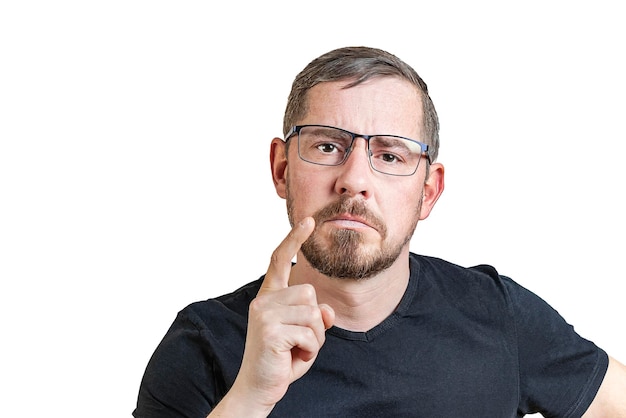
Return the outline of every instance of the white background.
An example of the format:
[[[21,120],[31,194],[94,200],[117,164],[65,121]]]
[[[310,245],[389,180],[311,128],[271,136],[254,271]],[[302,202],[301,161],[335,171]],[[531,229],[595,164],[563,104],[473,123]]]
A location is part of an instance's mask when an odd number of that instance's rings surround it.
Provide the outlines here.
[[[5,1],[0,7],[0,257],[1,297],[0,416],[130,417],[146,362],[179,310],[191,302],[222,294],[264,274],[272,251],[289,229],[283,202],[273,191],[268,160],[270,139],[281,134],[282,114],[292,79],[313,57],[346,44],[385,48],[414,66],[429,86],[441,119],[441,161],[447,168],[446,190],[430,218],[419,225],[411,249],[465,265],[489,263],[549,301],[579,332],[625,362],[623,271],[625,224],[623,147],[625,106],[624,15],[617,1],[448,2],[362,1],[266,2],[130,1]]]

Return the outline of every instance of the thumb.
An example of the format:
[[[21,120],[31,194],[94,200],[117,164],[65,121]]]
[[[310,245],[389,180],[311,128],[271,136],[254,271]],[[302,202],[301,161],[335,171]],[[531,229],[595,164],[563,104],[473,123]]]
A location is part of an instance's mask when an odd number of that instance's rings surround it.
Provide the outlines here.
[[[335,313],[334,309],[330,306],[326,304],[320,304],[319,307],[322,315],[322,319],[324,324],[325,329],[328,329],[332,327],[334,323],[335,319]]]

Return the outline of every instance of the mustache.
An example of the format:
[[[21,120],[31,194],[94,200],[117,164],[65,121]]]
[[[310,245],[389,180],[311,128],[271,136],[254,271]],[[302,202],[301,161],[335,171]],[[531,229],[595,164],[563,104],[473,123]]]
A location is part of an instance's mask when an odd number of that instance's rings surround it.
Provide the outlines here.
[[[362,218],[370,225],[378,230],[385,236],[387,231],[385,224],[382,219],[368,209],[366,204],[361,200],[356,200],[348,197],[344,197],[324,207],[313,214],[316,223],[316,227],[327,220],[342,214],[348,214]]]

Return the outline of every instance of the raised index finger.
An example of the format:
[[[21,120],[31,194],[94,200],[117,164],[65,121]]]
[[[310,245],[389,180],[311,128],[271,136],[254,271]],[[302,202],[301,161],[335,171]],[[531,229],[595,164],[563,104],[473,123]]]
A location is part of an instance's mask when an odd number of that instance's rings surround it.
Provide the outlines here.
[[[291,269],[291,262],[299,250],[303,242],[307,239],[314,229],[315,221],[310,217],[306,217],[294,226],[289,233],[281,243],[274,251],[265,278],[259,291],[282,289],[288,287],[289,278]]]

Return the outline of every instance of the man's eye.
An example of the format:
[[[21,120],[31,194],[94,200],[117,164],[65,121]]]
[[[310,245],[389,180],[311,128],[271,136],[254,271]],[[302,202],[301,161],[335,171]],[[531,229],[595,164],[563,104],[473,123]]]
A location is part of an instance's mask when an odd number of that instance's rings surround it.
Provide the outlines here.
[[[317,147],[321,152],[326,153],[332,153],[337,151],[337,147],[334,145],[330,143],[325,143],[317,146]]]
[[[386,154],[382,154],[380,157],[384,162],[389,163],[393,163],[398,161],[398,157],[396,155],[387,153]]]

